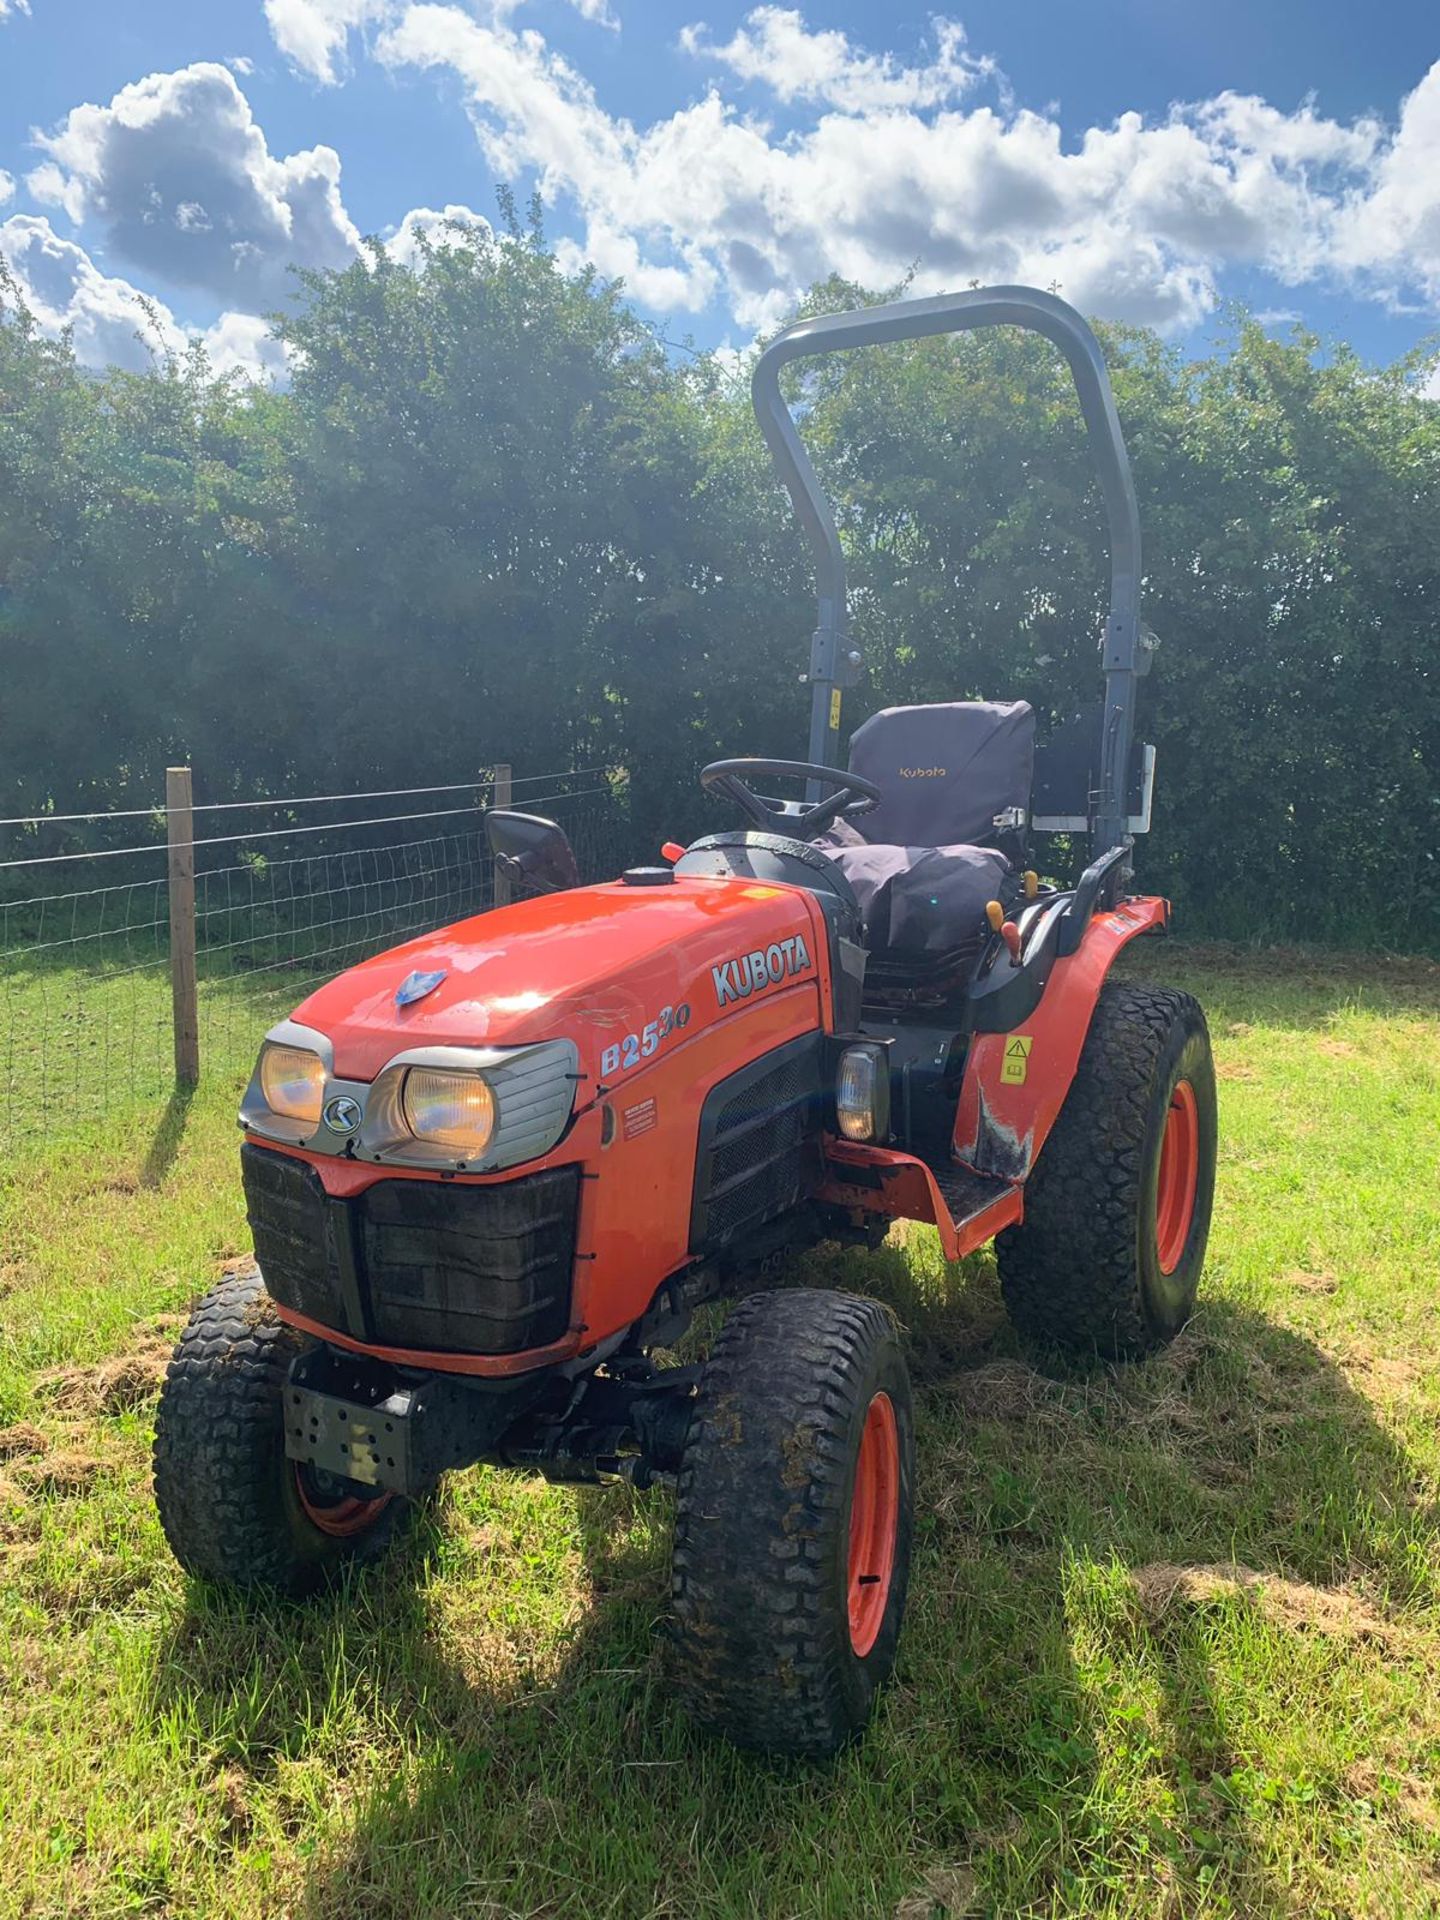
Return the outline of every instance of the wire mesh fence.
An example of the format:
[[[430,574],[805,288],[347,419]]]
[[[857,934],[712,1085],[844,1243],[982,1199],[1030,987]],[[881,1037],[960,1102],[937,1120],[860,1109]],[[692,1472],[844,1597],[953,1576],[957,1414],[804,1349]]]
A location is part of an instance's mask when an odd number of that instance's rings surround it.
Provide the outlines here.
[[[493,906],[496,875],[482,823],[494,792],[484,781],[473,787],[278,800],[262,803],[280,813],[363,800],[373,808],[368,816],[212,831],[221,802],[195,813],[195,948],[201,1064],[204,1076],[247,1070],[264,1030],[325,979],[371,954]],[[0,1141],[10,1143],[113,1118],[130,1102],[164,1095],[174,1087],[170,913],[165,840],[150,845],[82,850],[0,862]],[[584,880],[612,877],[631,857],[622,777],[590,771],[515,780],[512,804],[558,819],[571,839]],[[425,807],[424,792],[453,794],[458,804]],[[164,824],[163,809],[130,815]]]

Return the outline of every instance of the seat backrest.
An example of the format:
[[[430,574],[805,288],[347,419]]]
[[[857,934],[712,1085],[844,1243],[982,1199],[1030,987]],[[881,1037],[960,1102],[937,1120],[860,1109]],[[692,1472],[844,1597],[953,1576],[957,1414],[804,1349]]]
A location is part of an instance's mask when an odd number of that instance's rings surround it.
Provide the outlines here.
[[[1012,807],[1029,807],[1033,772],[1035,724],[1032,706],[1022,702],[963,702],[889,708],[876,713],[857,730],[851,740],[849,770],[877,784],[884,796],[872,811],[857,815],[849,822],[868,843],[907,846],[994,845],[994,817]]]

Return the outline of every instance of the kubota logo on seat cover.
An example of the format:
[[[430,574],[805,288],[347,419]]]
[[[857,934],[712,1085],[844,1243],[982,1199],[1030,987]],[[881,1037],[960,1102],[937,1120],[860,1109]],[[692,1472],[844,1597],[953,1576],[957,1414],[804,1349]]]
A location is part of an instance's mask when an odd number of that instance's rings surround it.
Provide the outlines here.
[[[718,1006],[749,995],[811,968],[813,963],[802,935],[771,944],[767,948],[732,958],[711,968]]]

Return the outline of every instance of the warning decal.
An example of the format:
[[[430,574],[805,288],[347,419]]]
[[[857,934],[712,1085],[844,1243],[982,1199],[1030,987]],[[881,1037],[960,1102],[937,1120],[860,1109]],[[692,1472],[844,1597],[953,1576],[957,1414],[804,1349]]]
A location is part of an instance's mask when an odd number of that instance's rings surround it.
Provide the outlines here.
[[[832,730],[839,728],[841,715],[841,690],[837,687],[832,689],[830,704],[829,725]]]
[[[1001,1074],[1002,1083],[1016,1085],[1024,1084],[1027,1077],[1029,1059],[1033,1043],[1033,1036],[1015,1034],[1008,1037],[1005,1042],[1004,1056]]]

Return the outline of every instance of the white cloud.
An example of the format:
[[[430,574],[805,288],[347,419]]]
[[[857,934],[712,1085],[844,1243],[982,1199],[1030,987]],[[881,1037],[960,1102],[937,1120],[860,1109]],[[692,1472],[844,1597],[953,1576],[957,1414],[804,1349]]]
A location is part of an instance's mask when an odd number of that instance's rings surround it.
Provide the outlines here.
[[[347,70],[351,35],[391,24],[405,12],[404,0],[264,0],[264,12],[276,46],[292,64],[324,86],[341,83]],[[589,21],[618,31],[619,23],[607,0],[568,0],[577,13]],[[527,0],[475,0],[476,11],[498,25],[524,5]]]
[[[476,229],[487,235],[493,231],[489,221],[466,205],[450,203],[442,210],[416,208],[407,213],[394,232],[385,242],[386,250],[399,264],[414,268],[423,264],[424,256],[418,241],[421,234],[429,236],[435,245],[444,245],[447,239],[461,237],[446,230],[454,227]]]
[[[937,107],[957,99],[994,71],[992,62],[967,55],[962,25],[939,17],[933,23],[937,48],[924,66],[901,67],[890,54],[876,56],[858,51],[841,30],[810,31],[799,11],[766,4],[752,11],[728,43],[712,44],[704,25],[689,25],[681,30],[680,45],[686,52],[722,65],[744,81],[762,83],[784,103],[817,103],[856,113]]]
[[[12,175],[0,168],[0,204],[4,204],[7,200],[13,196],[15,184]]]
[[[1440,361],[1437,361],[1420,387],[1420,392],[1423,397],[1440,402]]]
[[[556,244],[555,254],[564,271],[577,272],[589,264],[607,279],[621,279],[634,298],[655,313],[697,311],[707,306],[715,291],[717,279],[714,269],[701,257],[680,265],[654,264],[645,259],[634,236],[592,220],[581,243],[565,237]]]
[[[578,214],[585,238],[565,248],[625,277],[640,299],[662,310],[700,307],[716,296],[747,327],[771,324],[812,281],[833,271],[877,288],[912,274],[921,294],[976,281],[1053,284],[1088,311],[1180,333],[1213,311],[1228,267],[1260,268],[1288,287],[1325,277],[1398,298],[1404,288],[1440,302],[1440,63],[1405,103],[1395,132],[1370,118],[1342,124],[1308,103],[1286,114],[1260,98],[1227,93],[1150,120],[1135,112],[1071,136],[1053,115],[1016,108],[1001,82],[991,102],[967,97],[994,68],[966,52],[958,25],[936,20],[934,57],[911,64],[861,49],[839,31],[811,31],[795,9],[755,8],[728,42],[716,45],[702,26],[684,29],[682,45],[732,78],[767,87],[784,106],[812,111],[782,136],[740,113],[715,90],[644,127],[606,112],[586,78],[533,31],[516,31],[494,10],[485,20],[441,0],[421,0],[393,11],[372,44],[383,64],[452,71],[460,77],[483,153],[501,177],[534,176],[544,197]]]
[[[240,78],[247,78],[254,74],[255,64],[253,60],[247,56],[238,55],[226,57],[224,64]]]
[[[339,155],[322,145],[280,159],[273,155],[233,74],[223,64],[199,63],[172,73],[152,75],[121,90],[106,108],[88,104],[75,108],[57,131],[38,140],[50,157],[30,174],[26,184],[41,203],[63,207],[74,221],[94,221],[117,254],[174,285],[202,291],[248,312],[277,306],[294,290],[289,266],[342,267],[355,256],[359,237],[339,198]]]
[[[618,188],[626,175],[634,134],[628,123],[612,121],[599,106],[588,83],[533,32],[518,34],[503,25],[485,26],[451,5],[425,4],[410,6],[376,43],[376,56],[386,64],[455,69],[468,85],[478,135],[498,173],[535,168],[551,191],[577,190],[583,198],[601,189],[601,177]]]
[[[181,327],[166,303],[144,295],[127,280],[102,273],[82,246],[56,235],[45,217],[16,215],[0,224],[0,256],[4,256],[41,331],[52,338],[69,328],[78,361],[88,367],[145,371],[160,356],[183,353],[194,340],[202,340],[218,373],[238,370],[253,379],[283,377],[287,370],[283,347],[267,336],[263,321],[252,315],[227,312],[208,330]]]
[[[8,19],[22,15],[28,15],[30,11],[29,0],[0,0],[0,25]]]
[[[1403,102],[1396,134],[1379,152],[1372,189],[1349,200],[1339,224],[1337,258],[1377,284],[1387,299],[1399,305],[1418,290],[1431,306],[1440,305],[1440,64],[1438,60]]]
[[[585,74],[519,19],[526,0],[265,0],[281,53],[322,84],[340,82],[357,33],[382,65],[456,75],[485,158],[502,180],[532,179],[577,235],[558,244],[567,266],[589,260],[656,313],[723,309],[744,330],[772,325],[811,282],[833,272],[875,288],[909,277],[917,294],[986,281],[1052,285],[1089,312],[1183,333],[1214,310],[1227,270],[1260,270],[1285,289],[1325,281],[1395,304],[1440,304],[1440,61],[1401,104],[1396,121],[1328,119],[1312,101],[1288,113],[1255,96],[1226,93],[1151,117],[1127,112],[1110,124],[1062,130],[1057,114],[1018,107],[992,62],[969,53],[958,23],[936,17],[927,46],[908,56],[871,51],[836,29],[812,29],[796,7],[757,6],[723,42],[701,24],[684,28],[681,43],[712,83],[677,110],[640,125],[606,110]],[[290,290],[289,263],[338,268],[356,257],[358,235],[341,202],[339,157],[327,146],[275,157],[230,69],[205,63],[138,81],[104,107],[82,105],[40,143],[46,154],[26,182],[37,199],[91,225],[111,257],[212,297],[228,311],[215,351],[275,367],[262,327],[238,320],[279,304]],[[76,248],[89,273],[75,272],[92,344],[132,319],[135,288],[102,273]],[[414,208],[386,242],[395,258],[416,261],[419,235],[452,218],[488,225],[467,207]],[[726,95],[761,88],[785,114],[780,133]],[[568,0],[584,18],[614,24],[607,0]]]
[[[219,374],[237,372],[251,380],[282,382],[289,377],[290,361],[286,348],[270,334],[263,319],[251,314],[228,312],[212,326],[198,333],[214,371]]]
[[[85,210],[85,191],[80,179],[69,176],[53,161],[45,161],[35,168],[27,175],[26,184],[31,196],[43,204],[61,208],[73,223],[78,225],[83,218]]]
[[[731,341],[727,340],[711,351],[709,357],[726,385],[739,389],[747,388],[758,354],[757,344],[753,342],[738,348]]]
[[[342,78],[350,33],[382,19],[392,11],[390,0],[265,0],[265,16],[278,49],[296,66],[323,84],[334,85]]]
[[[186,338],[163,303],[148,302],[130,282],[101,273],[83,248],[55,234],[47,218],[17,214],[0,224],[0,247],[42,331],[54,337],[67,327],[72,330],[76,355],[87,367],[114,365],[137,371],[149,366],[156,351],[183,351]]]

